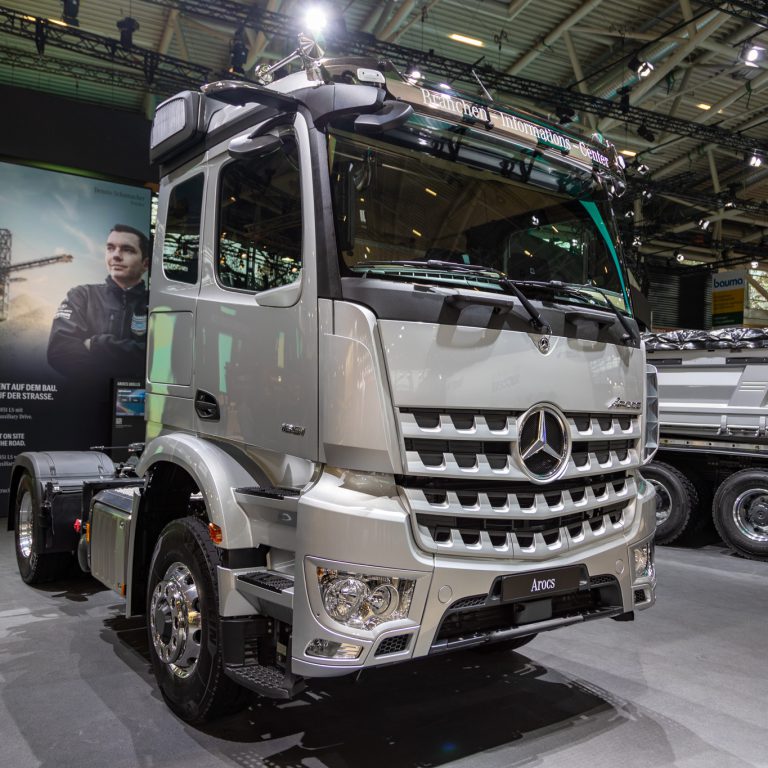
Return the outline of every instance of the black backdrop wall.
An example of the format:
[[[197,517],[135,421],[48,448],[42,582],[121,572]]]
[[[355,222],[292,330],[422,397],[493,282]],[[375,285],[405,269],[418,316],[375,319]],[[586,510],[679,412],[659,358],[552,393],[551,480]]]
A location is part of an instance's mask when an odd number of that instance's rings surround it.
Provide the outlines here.
[[[38,92],[7,86],[0,86],[0,156],[7,160],[47,163],[78,169],[140,184],[156,180],[158,174],[149,167],[148,152],[151,123],[141,115],[84,103]]]

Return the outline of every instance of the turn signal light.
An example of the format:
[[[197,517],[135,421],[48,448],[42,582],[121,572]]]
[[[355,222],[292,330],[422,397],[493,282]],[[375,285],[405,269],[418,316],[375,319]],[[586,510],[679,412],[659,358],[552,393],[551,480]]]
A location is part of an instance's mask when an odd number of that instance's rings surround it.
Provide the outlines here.
[[[210,538],[213,543],[218,545],[222,543],[223,539],[223,533],[221,528],[217,525],[213,523],[209,523],[208,527]]]

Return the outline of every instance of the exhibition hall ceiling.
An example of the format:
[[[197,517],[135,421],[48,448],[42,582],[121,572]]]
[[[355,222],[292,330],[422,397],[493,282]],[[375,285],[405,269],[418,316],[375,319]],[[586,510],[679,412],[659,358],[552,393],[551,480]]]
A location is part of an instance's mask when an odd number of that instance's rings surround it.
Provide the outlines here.
[[[157,101],[176,91],[229,75],[227,69],[242,66],[247,78],[257,64],[274,63],[295,48],[297,31],[308,31],[306,16],[311,7],[325,9],[324,47],[329,54],[367,52],[392,59],[402,71],[413,66],[432,82],[450,82],[463,91],[481,93],[472,68],[497,100],[524,106],[587,134],[598,131],[625,153],[631,183],[621,215],[637,266],[701,262],[728,266],[755,261],[768,268],[768,37],[767,3],[754,0],[715,2],[648,0],[419,0],[256,0],[0,0],[0,83],[57,94],[150,115]]]

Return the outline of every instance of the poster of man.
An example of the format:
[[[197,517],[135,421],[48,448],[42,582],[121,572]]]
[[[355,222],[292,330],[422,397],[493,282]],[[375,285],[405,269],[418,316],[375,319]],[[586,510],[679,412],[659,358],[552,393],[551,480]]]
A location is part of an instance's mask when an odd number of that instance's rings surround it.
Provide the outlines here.
[[[143,381],[147,323],[147,278],[151,197],[149,190],[83,176],[0,162],[0,517],[6,515],[9,472],[17,453],[27,450],[85,449],[110,443],[112,382],[119,378]]]

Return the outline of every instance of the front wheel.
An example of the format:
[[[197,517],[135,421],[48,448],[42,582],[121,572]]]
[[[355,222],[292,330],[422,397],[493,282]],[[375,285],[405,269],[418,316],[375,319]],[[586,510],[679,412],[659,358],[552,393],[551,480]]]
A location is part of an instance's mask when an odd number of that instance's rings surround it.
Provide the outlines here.
[[[692,519],[697,516],[699,503],[698,494],[693,484],[676,468],[663,462],[654,462],[641,469],[642,476],[652,484],[656,492],[655,500],[656,506],[656,520],[655,539],[658,544],[669,544],[676,540],[687,530]]]
[[[241,708],[245,692],[224,674],[219,636],[218,597],[216,570],[219,560],[218,552],[211,542],[206,526],[198,518],[188,517],[170,522],[161,534],[153,553],[147,589],[147,624],[151,661],[162,694],[170,708],[181,718],[190,723],[202,723]]]
[[[26,472],[21,478],[17,490],[14,511],[15,547],[18,570],[23,581],[30,585],[39,584],[53,581],[63,576],[73,563],[73,556],[67,552],[59,552],[47,553],[34,551],[39,543],[35,541],[36,531],[35,519],[40,513],[38,502],[35,497],[33,477]]]
[[[713,519],[717,530],[723,541],[739,554],[751,559],[768,560],[768,472],[761,469],[747,469],[735,473],[726,478],[716,492],[713,503]]]

